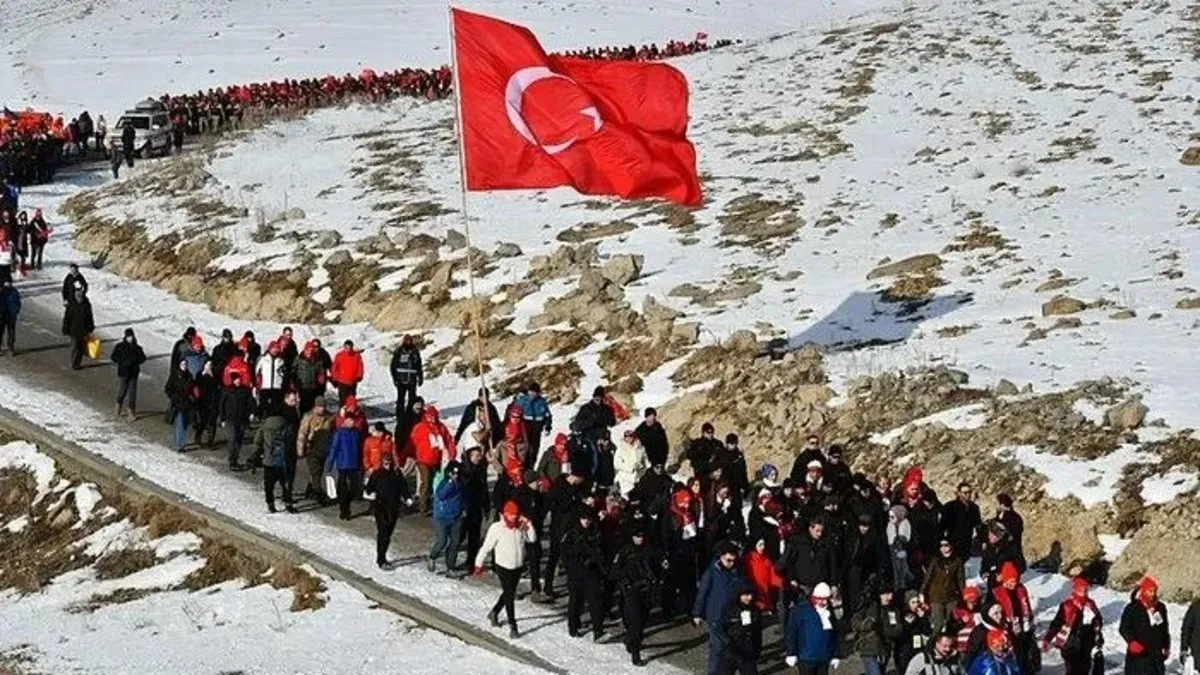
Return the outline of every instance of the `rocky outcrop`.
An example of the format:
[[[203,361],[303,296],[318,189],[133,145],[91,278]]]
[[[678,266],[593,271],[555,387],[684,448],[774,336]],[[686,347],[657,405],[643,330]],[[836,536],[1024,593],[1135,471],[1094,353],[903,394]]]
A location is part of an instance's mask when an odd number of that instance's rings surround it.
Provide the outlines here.
[[[930,253],[917,255],[901,260],[880,265],[867,274],[867,280],[873,280],[881,278],[914,274],[919,275],[938,270],[942,267],[943,261],[939,255]]]
[[[1087,304],[1077,299],[1066,296],[1057,296],[1042,305],[1042,316],[1050,316],[1067,315],[1081,312],[1087,309]]]
[[[1105,423],[1111,427],[1122,430],[1132,430],[1141,426],[1149,410],[1147,406],[1142,403],[1140,397],[1132,397],[1109,409],[1105,413]]]

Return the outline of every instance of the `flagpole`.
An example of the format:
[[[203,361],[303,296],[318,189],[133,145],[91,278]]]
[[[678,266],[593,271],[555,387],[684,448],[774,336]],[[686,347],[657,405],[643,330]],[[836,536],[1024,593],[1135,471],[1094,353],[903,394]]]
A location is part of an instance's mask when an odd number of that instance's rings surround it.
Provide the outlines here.
[[[453,6],[448,3],[447,12],[449,27],[453,96],[454,100],[456,132],[458,144],[458,151],[460,183],[460,208],[466,248],[468,290],[471,298],[472,329],[474,340],[475,354],[481,389],[487,393],[487,382],[483,360],[483,343],[480,325],[480,306],[476,293],[473,269],[473,250],[470,220],[467,207],[467,181],[461,95],[454,28]],[[484,443],[486,454],[491,455],[493,430],[489,428]],[[486,407],[482,412],[490,426],[491,421]],[[485,394],[486,401],[490,403],[490,394]]]

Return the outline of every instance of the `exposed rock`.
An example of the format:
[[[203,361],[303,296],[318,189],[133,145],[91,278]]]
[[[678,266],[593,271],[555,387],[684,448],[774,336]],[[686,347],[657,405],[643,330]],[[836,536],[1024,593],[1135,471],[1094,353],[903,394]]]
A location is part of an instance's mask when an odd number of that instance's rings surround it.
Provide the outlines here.
[[[1200,146],[1193,146],[1183,152],[1180,158],[1180,163],[1189,166],[1200,166]]]
[[[1039,293],[1044,292],[1061,289],[1075,284],[1078,280],[1061,277],[1056,277],[1044,282],[1035,288],[1035,292]]]
[[[1001,379],[994,388],[994,393],[999,396],[1014,396],[1019,394],[1019,390],[1015,384],[1006,379]]]
[[[453,262],[444,262],[437,265],[429,280],[428,292],[436,299],[448,299],[450,290],[452,285]]]
[[[885,277],[912,274],[922,274],[940,269],[944,263],[937,254],[920,254],[905,259],[881,265],[867,274],[867,281]]]
[[[685,323],[677,323],[673,325],[670,334],[671,341],[683,344],[689,346],[697,343],[699,339],[699,333],[700,327],[698,323],[690,322]]]
[[[339,231],[333,230],[324,230],[317,233],[316,247],[323,249],[333,248],[339,245],[342,241],[342,237]]]
[[[512,258],[522,256],[522,249],[517,245],[510,242],[502,242],[497,247],[495,254],[497,257],[504,258]]]
[[[1141,426],[1148,412],[1149,408],[1141,402],[1140,397],[1134,396],[1109,409],[1105,413],[1105,423],[1109,426],[1117,429],[1126,430],[1135,429]]]
[[[334,252],[326,259],[325,264],[328,267],[336,267],[350,264],[353,260],[353,255],[347,250],[343,249]]]
[[[1085,310],[1087,307],[1086,303],[1077,299],[1066,296],[1057,296],[1042,305],[1042,315],[1046,316],[1065,315],[1077,313]]]
[[[619,286],[624,286],[639,278],[644,261],[644,255],[617,255],[600,267],[600,272],[606,279]]]
[[[278,220],[283,221],[293,221],[304,220],[306,217],[306,213],[298,207],[292,207],[281,212],[278,217]]]
[[[464,234],[453,229],[448,229],[446,232],[445,243],[452,251],[460,250],[466,247],[468,243]]]
[[[358,242],[355,247],[357,251],[367,254],[386,255],[390,253],[395,249],[395,245],[392,241],[386,234],[380,232],[367,237]]]
[[[1116,320],[1125,320],[1134,318],[1137,316],[1135,311],[1130,309],[1123,309],[1125,310],[1120,310],[1111,314],[1109,318]]]
[[[684,315],[683,313],[658,302],[653,296],[647,295],[644,299],[642,308],[642,312],[648,324],[655,325],[669,324]]]
[[[730,349],[741,352],[757,352],[759,348],[759,344],[756,334],[752,331],[743,329],[735,332],[729,339],[727,343]]]
[[[1200,309],[1200,296],[1183,299],[1177,302],[1176,307],[1177,309],[1186,310]]]

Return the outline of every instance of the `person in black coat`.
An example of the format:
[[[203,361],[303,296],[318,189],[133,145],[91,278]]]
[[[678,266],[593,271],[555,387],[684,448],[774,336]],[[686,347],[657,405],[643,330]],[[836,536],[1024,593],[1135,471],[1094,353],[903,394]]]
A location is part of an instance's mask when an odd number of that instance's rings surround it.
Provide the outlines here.
[[[629,494],[629,500],[641,503],[649,514],[660,514],[665,507],[674,482],[673,478],[665,472],[665,466],[661,464],[653,464],[648,472],[643,474]]]
[[[567,618],[570,637],[581,637],[582,615],[585,605],[589,614],[594,642],[603,637],[605,610],[602,603],[604,582],[609,573],[605,564],[606,558],[601,547],[599,532],[596,526],[597,515],[591,508],[581,505],[576,508],[576,524],[566,535],[562,544],[564,558],[566,558],[569,596]]]
[[[589,443],[596,443],[600,438],[608,435],[611,428],[617,425],[617,421],[612,408],[606,403],[607,393],[604,387],[596,387],[590,400],[582,406],[570,424],[570,431],[579,434]],[[649,448],[643,444],[649,455]]]
[[[669,441],[665,429],[659,422],[657,418],[657,412],[655,408],[647,408],[644,412],[644,420],[636,427],[634,432],[642,446],[646,454],[648,464],[652,465],[659,464],[666,465],[669,457]]]
[[[386,452],[381,455],[381,468],[371,473],[363,492],[374,494],[373,512],[377,529],[376,546],[376,564],[381,569],[388,569],[387,551],[407,493],[405,478],[395,467],[393,454]]]
[[[845,549],[842,558],[846,563],[842,597],[852,613],[856,611],[865,603],[871,602],[882,588],[893,588],[892,570],[884,536],[875,528],[872,517],[866,513],[856,517],[855,526],[849,529],[844,542]]]
[[[727,675],[735,673],[742,675],[757,675],[757,664],[762,652],[762,639],[763,623],[761,614],[754,602],[754,591],[749,585],[743,585],[724,611],[720,626],[715,628],[724,632],[725,642],[728,646],[725,656],[725,664],[723,672]]]
[[[820,446],[820,438],[814,435],[806,437],[806,443],[803,450],[798,454],[794,462],[789,475],[792,481],[798,484],[804,484],[810,462],[815,461],[819,462],[823,469],[826,462],[826,458]]]
[[[641,655],[644,633],[662,569],[662,559],[655,550],[648,545],[645,528],[636,524],[628,533],[627,543],[617,555],[613,567],[614,580],[620,593],[623,625],[625,633],[624,642],[626,650],[630,655],[632,664],[636,666],[644,665]]]
[[[137,342],[133,328],[126,328],[121,342],[114,348],[110,358],[116,366],[117,376],[117,415],[121,416],[127,406],[129,419],[136,420],[137,398],[137,386],[141,367],[146,361],[145,352]]]
[[[1118,631],[1127,644],[1124,675],[1162,675],[1165,671],[1165,663],[1169,658],[1171,649],[1168,616],[1166,608],[1157,596],[1158,588],[1157,583],[1149,577],[1144,577],[1131,595],[1130,602],[1123,610]]]
[[[246,429],[255,406],[250,387],[242,385],[240,372],[232,372],[230,386],[224,388],[220,398],[220,414],[221,424],[226,428],[227,442],[227,458],[230,471],[240,471],[244,469],[239,459],[240,451]]]
[[[91,303],[87,298],[83,291],[76,289],[65,307],[62,330],[64,335],[70,337],[72,342],[71,355],[71,362],[73,370],[80,370],[83,356],[86,351],[87,338],[95,331],[95,326]]]
[[[195,379],[198,395],[194,408],[194,433],[195,443],[198,447],[203,444],[210,448],[214,447],[216,430],[219,423],[220,411],[221,383],[213,371],[211,362],[206,362],[200,373]],[[203,440],[206,431],[207,439]]]
[[[190,348],[193,340],[197,333],[197,329],[192,326],[188,326],[185,330],[181,338],[173,344],[170,360],[168,366],[170,376],[173,376],[178,369],[178,365]]]
[[[121,141],[122,149],[122,154],[129,168],[134,166],[134,160],[136,136],[136,131],[132,124],[127,124],[122,127]]]
[[[982,547],[980,574],[988,583],[989,588],[997,584],[1000,570],[1006,562],[1012,562],[1022,574],[1026,569],[1026,562],[1018,547],[1014,544],[1005,526],[998,521],[993,521],[987,528],[986,540]]]
[[[72,300],[77,290],[86,295],[88,288],[88,283],[81,273],[77,264],[71,263],[69,266],[69,271],[62,283],[62,300],[65,306]]]
[[[473,562],[482,543],[482,524],[487,521],[488,505],[488,495],[487,478],[488,464],[481,448],[475,447],[467,452],[461,475],[465,491],[465,504],[463,526],[463,537],[466,542],[467,560]]]
[[[213,375],[220,381],[223,377],[226,366],[237,351],[237,346],[233,339],[233,335],[231,330],[227,328],[223,329],[220,342],[213,348],[210,354],[210,361]]]
[[[732,500],[740,504],[747,494],[750,486],[748,472],[745,457],[739,446],[739,436],[735,433],[726,434],[724,445],[714,450],[712,454],[710,468],[715,473],[719,471],[719,478],[729,486]]]
[[[786,627],[792,604],[807,598],[818,583],[826,583],[834,587],[839,581],[835,576],[835,564],[834,553],[824,539],[826,525],[823,517],[817,517],[809,522],[807,529],[791,536],[786,542],[784,553],[776,563],[776,571],[781,575],[783,582],[779,613],[782,627]]]
[[[955,557],[966,562],[973,552],[976,538],[983,529],[981,513],[978,506],[973,500],[973,490],[971,484],[964,482],[958,485],[957,498],[944,504],[941,513],[942,536],[950,542],[953,548]]]
[[[21,310],[21,295],[11,281],[4,281],[0,288],[0,354],[6,345],[11,355],[16,356],[15,339],[18,316]]]
[[[1003,493],[997,496],[997,515],[995,520],[1003,524],[1018,552],[1023,556],[1023,542],[1024,522],[1022,517],[1015,509],[1011,496]]]
[[[1195,660],[1200,659],[1200,598],[1192,601],[1185,613],[1181,629],[1180,657],[1182,662],[1186,664],[1191,658],[1194,666],[1198,665]]]
[[[554,582],[562,550],[563,540],[572,526],[575,519],[576,509],[590,488],[582,474],[572,467],[572,473],[560,475],[552,484],[545,498],[545,507],[550,516],[549,543],[543,581],[543,593],[550,598],[554,598]]]
[[[691,440],[683,454],[689,462],[693,471],[693,476],[700,479],[703,488],[707,489],[712,476],[714,455],[723,449],[722,444],[715,437],[715,428],[711,423],[705,422],[701,427],[701,438]]]
[[[417,390],[423,383],[423,367],[422,358],[419,350],[416,346],[412,335],[404,335],[399,346],[393,354],[390,366],[391,377],[397,393],[396,403],[395,407],[398,420],[417,397]]]
[[[1099,608],[1088,595],[1090,583],[1082,577],[1075,577],[1071,583],[1071,595],[1059,605],[1057,612],[1047,628],[1041,647],[1045,652],[1052,646],[1059,649],[1064,662],[1066,675],[1091,675],[1094,651],[1103,647],[1103,621]]]

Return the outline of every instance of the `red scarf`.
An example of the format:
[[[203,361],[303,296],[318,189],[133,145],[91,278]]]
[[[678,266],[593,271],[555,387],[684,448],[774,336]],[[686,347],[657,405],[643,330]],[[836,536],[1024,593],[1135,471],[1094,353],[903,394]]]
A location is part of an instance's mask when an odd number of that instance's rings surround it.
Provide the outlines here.
[[[1075,630],[1075,621],[1082,614],[1084,609],[1088,608],[1093,612],[1093,616],[1100,616],[1097,606],[1090,597],[1081,599],[1073,596],[1062,603],[1061,610],[1064,618],[1062,627],[1052,640],[1054,646],[1060,649],[1064,647],[1070,635]]]
[[[997,586],[992,592],[994,599],[1002,607],[1005,619],[1012,628],[1014,620],[1032,619],[1032,610],[1026,588],[1019,583],[1010,593],[1004,586]],[[1014,607],[1012,600],[1013,593],[1017,598],[1018,606]],[[1019,610],[1020,614],[1014,613]]]

